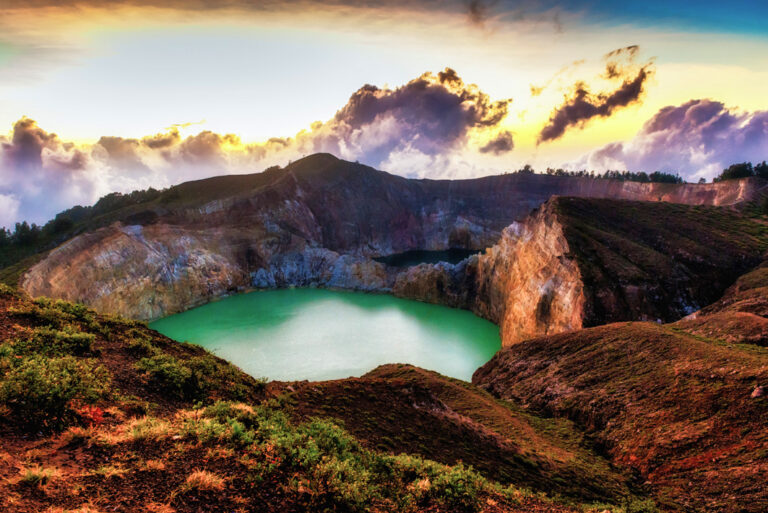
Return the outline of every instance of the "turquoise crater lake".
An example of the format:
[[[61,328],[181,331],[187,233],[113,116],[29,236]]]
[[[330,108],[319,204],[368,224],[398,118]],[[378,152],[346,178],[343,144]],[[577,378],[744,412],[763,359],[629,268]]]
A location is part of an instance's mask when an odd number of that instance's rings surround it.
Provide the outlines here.
[[[359,376],[384,363],[408,363],[468,381],[474,370],[489,360],[501,346],[497,326],[466,311],[383,295],[318,289],[284,289],[253,292],[228,297],[151,323],[152,328],[175,340],[196,343],[236,365],[249,374],[274,380],[322,380]]]

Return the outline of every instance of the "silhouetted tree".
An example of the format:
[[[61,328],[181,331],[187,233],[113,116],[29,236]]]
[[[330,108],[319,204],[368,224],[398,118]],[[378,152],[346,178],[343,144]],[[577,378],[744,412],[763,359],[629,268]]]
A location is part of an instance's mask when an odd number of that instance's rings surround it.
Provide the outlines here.
[[[733,164],[724,170],[719,176],[714,178],[712,182],[720,182],[726,180],[739,179],[753,176],[754,174],[753,165],[749,162],[742,162],[744,163]]]
[[[753,170],[755,175],[768,180],[768,164],[765,160],[763,162],[755,165]]]

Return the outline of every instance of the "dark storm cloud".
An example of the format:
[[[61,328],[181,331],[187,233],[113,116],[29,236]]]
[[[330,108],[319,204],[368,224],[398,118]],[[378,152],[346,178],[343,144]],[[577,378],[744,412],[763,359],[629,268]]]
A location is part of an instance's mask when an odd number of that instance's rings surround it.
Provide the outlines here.
[[[696,99],[677,106],[664,107],[657,112],[631,141],[612,143],[591,153],[587,158],[587,164],[594,168],[620,167],[633,170],[658,170],[679,172],[683,177],[691,179],[704,176],[710,178],[732,163],[747,161],[761,161],[768,158],[768,111],[758,111],[745,113],[728,109],[723,103],[706,99]]]
[[[574,85],[570,94],[566,96],[565,102],[553,111],[547,123],[539,133],[538,143],[559,139],[571,127],[582,127],[590,120],[596,117],[608,117],[616,110],[639,101],[644,90],[645,83],[654,71],[652,61],[638,67],[633,61],[639,49],[636,45],[612,51],[605,56],[606,66],[603,78],[622,80],[621,85],[613,91],[595,94],[590,91],[586,83],[580,81]]]
[[[366,85],[353,94],[347,104],[337,112],[331,123],[333,133],[342,139],[360,130],[372,132],[390,122],[391,128],[389,136],[385,134],[377,139],[378,143],[368,143],[367,153],[372,157],[371,162],[380,161],[397,146],[406,143],[424,154],[433,155],[463,142],[469,131],[494,128],[507,116],[510,99],[491,101],[488,95],[474,85],[465,84],[453,69],[447,68],[436,75],[427,73],[403,86],[392,90]]]
[[[514,146],[513,136],[511,132],[507,131],[502,131],[493,139],[478,149],[482,153],[491,153],[495,155],[503,154],[513,150]]]
[[[45,148],[56,149],[59,145],[58,137],[53,133],[48,133],[39,127],[34,120],[24,117],[15,123],[10,141],[3,143],[3,155],[5,162],[15,169],[35,168],[42,166],[42,153]]]

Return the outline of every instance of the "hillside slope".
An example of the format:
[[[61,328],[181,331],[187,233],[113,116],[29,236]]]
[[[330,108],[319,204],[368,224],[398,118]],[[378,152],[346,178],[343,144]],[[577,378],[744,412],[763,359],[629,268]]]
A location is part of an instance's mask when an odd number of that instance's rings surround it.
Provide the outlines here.
[[[3,287],[0,291],[0,497],[0,510],[11,513],[40,511],[203,512],[402,511],[516,513],[574,513],[599,509],[579,507],[580,497],[571,497],[572,507],[520,488],[500,485],[458,462],[451,466],[401,453],[412,448],[396,443],[383,451],[363,445],[326,414],[307,419],[293,413],[295,398],[281,393],[289,385],[259,382],[198,347],[172,341],[138,323],[99,315],[79,305],[42,299],[32,301]],[[620,501],[626,490],[604,463],[596,466],[595,477],[615,479],[610,496]],[[407,427],[410,419],[403,416],[396,421]],[[525,475],[516,480],[525,485]],[[378,393],[373,386],[366,393]]]
[[[592,451],[588,440],[567,420],[544,419],[529,413],[515,404],[498,400],[483,390],[468,383],[409,365],[393,364],[379,367],[361,377],[323,382],[299,383],[288,397],[295,405],[295,414],[300,420],[320,416],[340,419],[351,433],[368,446],[385,451],[406,451],[447,464],[463,461],[494,480],[583,501],[619,502],[630,494],[631,476],[622,473]]]
[[[593,436],[615,464],[636,469],[651,488],[660,505],[669,510],[727,512],[762,512],[768,510],[768,428],[768,350],[749,344],[736,344],[689,333],[685,324],[661,325],[653,323],[619,323],[530,340],[502,349],[491,361],[476,371],[472,381],[500,398],[517,401],[538,411],[571,419]],[[752,331],[753,327],[731,322],[732,331]]]

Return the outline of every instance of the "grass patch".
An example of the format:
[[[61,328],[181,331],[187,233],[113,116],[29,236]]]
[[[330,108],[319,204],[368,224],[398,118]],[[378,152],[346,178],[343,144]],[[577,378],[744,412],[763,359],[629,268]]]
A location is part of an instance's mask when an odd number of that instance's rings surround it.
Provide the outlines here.
[[[127,472],[127,470],[118,465],[103,465],[89,472],[93,475],[107,479],[113,477],[117,477],[121,476]]]
[[[183,492],[197,491],[207,492],[222,491],[225,487],[225,479],[212,472],[204,470],[196,470],[189,474],[181,488]]]
[[[130,439],[134,441],[143,441],[147,440],[156,441],[170,437],[171,431],[171,427],[169,423],[163,420],[152,417],[144,417],[135,420],[129,425],[128,432]]]
[[[60,470],[55,467],[50,467],[34,466],[22,470],[19,480],[19,483],[23,485],[39,487],[43,486],[55,480],[60,479],[62,475]]]

